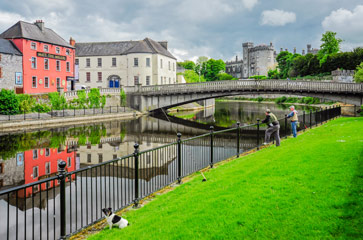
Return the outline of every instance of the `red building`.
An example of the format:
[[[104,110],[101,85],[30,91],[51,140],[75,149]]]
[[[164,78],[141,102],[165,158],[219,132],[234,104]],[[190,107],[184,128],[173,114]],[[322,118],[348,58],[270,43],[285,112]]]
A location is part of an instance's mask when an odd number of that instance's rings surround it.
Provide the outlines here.
[[[19,49],[23,55],[23,87],[22,91],[16,91],[29,94],[38,93],[42,93],[60,91],[67,91],[67,77],[74,77],[75,48],[67,42],[51,29],[44,27],[44,21],[38,20],[33,24],[21,21],[20,21],[2,33],[0,37],[11,40]]]
[[[46,148],[29,150],[24,152],[24,184],[29,184],[48,177],[55,176],[58,172],[58,163],[61,159],[67,163],[66,171],[69,172],[76,170],[75,152],[68,152],[66,146],[64,150],[60,150],[56,148]],[[47,187],[46,183],[42,184],[41,189],[42,190],[49,188],[57,187],[59,185],[58,181],[53,181],[49,182]],[[26,197],[30,197],[33,192],[32,188],[26,188]],[[19,193],[19,197],[24,197],[24,191],[20,190]],[[40,191],[39,186],[35,186],[34,193]],[[74,179],[74,174],[71,178]],[[68,179],[65,180],[68,181]]]

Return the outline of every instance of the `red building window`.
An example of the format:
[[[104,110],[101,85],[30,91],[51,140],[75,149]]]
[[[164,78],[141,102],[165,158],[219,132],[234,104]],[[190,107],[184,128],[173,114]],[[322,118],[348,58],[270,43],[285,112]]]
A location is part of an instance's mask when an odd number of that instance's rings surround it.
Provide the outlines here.
[[[57,60],[56,63],[56,69],[57,71],[61,71],[61,64],[59,60]]]
[[[33,168],[33,179],[38,178],[39,175],[38,166],[34,167]]]
[[[86,72],[86,81],[89,82],[91,81],[91,77],[90,72]]]
[[[60,82],[61,82],[60,78],[56,78],[56,81],[57,87],[60,87]]]
[[[36,57],[32,57],[31,60],[31,67],[34,69],[38,68],[37,67],[37,61]]]
[[[35,42],[31,42],[31,49],[36,50],[37,48],[37,46]]]
[[[44,59],[44,68],[45,70],[49,70],[49,59]]]
[[[50,174],[51,172],[51,163],[50,162],[46,162],[45,165],[45,172],[46,174]]]
[[[102,72],[98,72],[98,81],[101,82],[102,80]]]
[[[32,78],[32,88],[37,88],[37,78],[38,77],[34,76]]]
[[[70,63],[68,62],[66,62],[66,71],[69,72],[70,72]]]
[[[33,159],[37,159],[38,157],[38,150],[33,150]]]
[[[45,45],[43,46],[44,52],[49,52],[49,46],[48,45]]]
[[[58,47],[56,47],[56,53],[60,54],[58,53],[60,53],[60,48]]]
[[[44,86],[45,88],[49,88],[49,78],[48,77],[44,77]],[[49,149],[48,152],[49,154]]]

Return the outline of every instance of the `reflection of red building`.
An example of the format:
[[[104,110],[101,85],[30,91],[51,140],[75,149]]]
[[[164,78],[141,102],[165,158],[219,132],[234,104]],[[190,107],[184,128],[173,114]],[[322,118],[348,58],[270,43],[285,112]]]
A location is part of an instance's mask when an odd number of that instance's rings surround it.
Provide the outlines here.
[[[33,24],[21,21],[18,22],[0,35],[0,37],[11,40],[19,49],[23,55],[23,93],[29,93],[27,94],[54,92],[59,88],[65,91],[67,90],[67,77],[74,77],[74,68],[75,52],[74,47],[69,44],[62,38],[52,30],[44,27],[44,23],[40,20]]]
[[[32,183],[37,181],[51,176],[55,176],[58,172],[58,163],[61,159],[67,163],[66,171],[70,172],[76,169],[75,153],[73,152],[67,153],[67,146],[65,149],[61,150],[54,148],[46,148],[29,150],[24,152],[24,184]],[[54,181],[51,181],[47,183],[42,183],[41,190],[46,190],[44,189],[55,187],[59,185],[58,180]],[[26,197],[30,196],[33,192],[32,188],[30,187],[26,189]],[[20,197],[24,197],[24,191],[22,190],[18,192]],[[39,186],[38,185],[33,188],[35,192],[40,191]],[[71,177],[74,178],[74,175]]]

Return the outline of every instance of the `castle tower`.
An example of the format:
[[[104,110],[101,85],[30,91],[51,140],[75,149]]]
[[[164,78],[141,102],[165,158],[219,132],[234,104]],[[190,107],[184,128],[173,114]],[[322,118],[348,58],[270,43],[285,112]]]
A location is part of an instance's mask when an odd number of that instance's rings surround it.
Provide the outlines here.
[[[249,76],[249,70],[250,60],[249,53],[249,49],[253,48],[253,43],[249,42],[247,42],[242,44],[243,50],[243,65],[242,74],[243,78],[248,78]]]

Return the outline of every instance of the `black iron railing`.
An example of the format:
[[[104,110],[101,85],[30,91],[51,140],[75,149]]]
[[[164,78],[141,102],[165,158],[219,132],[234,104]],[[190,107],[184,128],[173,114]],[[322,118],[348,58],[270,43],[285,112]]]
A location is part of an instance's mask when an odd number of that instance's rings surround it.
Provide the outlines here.
[[[258,120],[256,124],[241,127],[239,123],[235,127],[215,132],[212,126],[210,132],[199,136],[183,139],[179,132],[175,142],[145,151],[139,151],[139,145],[135,144],[133,154],[70,172],[66,172],[66,162],[60,161],[58,165],[58,174],[40,181],[0,191],[0,199],[5,210],[1,212],[3,219],[0,229],[1,239],[63,239],[103,219],[101,208],[111,207],[115,210],[119,210],[131,205],[139,205],[141,199],[174,182],[181,182],[182,178],[190,174],[229,158],[238,156],[246,150],[260,147],[266,127]],[[309,118],[305,112],[300,117],[301,122],[299,130],[318,125],[341,115],[341,107],[333,107],[309,113]],[[286,117],[279,120],[281,136],[290,135],[291,131]]]

